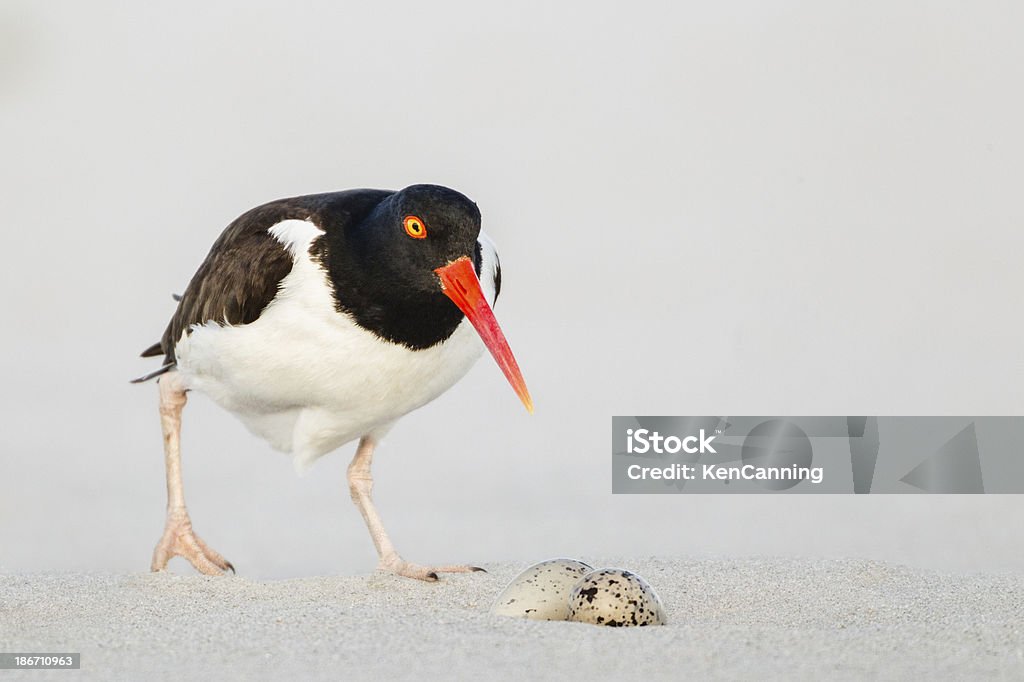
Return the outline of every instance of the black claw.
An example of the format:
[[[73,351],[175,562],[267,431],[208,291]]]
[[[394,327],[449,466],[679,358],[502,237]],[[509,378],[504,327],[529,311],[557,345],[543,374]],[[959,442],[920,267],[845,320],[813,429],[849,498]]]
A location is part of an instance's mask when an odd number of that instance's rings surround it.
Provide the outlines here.
[[[474,572],[480,572],[487,573],[487,572],[484,568],[475,566],[472,566],[471,569]]]
[[[232,564],[232,563],[226,560],[225,561],[226,567],[231,571],[233,575],[237,575],[235,568]]]
[[[436,572],[432,571],[428,573],[427,574],[427,578],[430,580],[434,581],[438,581],[439,580],[438,575]]]

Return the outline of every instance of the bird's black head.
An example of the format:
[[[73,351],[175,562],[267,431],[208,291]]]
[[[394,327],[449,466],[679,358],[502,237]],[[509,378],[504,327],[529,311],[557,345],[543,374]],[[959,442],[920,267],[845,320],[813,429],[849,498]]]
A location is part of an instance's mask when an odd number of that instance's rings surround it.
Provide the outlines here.
[[[351,226],[347,241],[364,267],[374,272],[377,281],[387,285],[395,294],[407,297],[435,297],[441,294],[441,284],[436,270],[462,257],[473,259],[481,227],[481,214],[476,204],[459,192],[438,185],[413,185],[386,197],[361,221]]]
[[[387,340],[419,351],[447,341],[465,317],[471,322],[529,410],[533,408],[519,369],[481,288],[479,238],[482,218],[477,205],[458,191],[435,185],[414,185],[397,192],[363,190],[329,196],[319,211],[320,223],[326,223],[326,239],[321,242],[320,256],[330,275],[338,308],[353,317],[360,326]]]
[[[353,317],[361,326],[386,339],[416,349],[427,348],[448,339],[463,318],[463,312],[444,294],[438,270],[462,258],[468,258],[474,265],[481,218],[478,207],[461,193],[437,185],[414,185],[399,191],[355,190],[324,196],[325,203],[318,208],[319,220],[326,233],[320,256],[333,281],[335,298],[339,308]]]

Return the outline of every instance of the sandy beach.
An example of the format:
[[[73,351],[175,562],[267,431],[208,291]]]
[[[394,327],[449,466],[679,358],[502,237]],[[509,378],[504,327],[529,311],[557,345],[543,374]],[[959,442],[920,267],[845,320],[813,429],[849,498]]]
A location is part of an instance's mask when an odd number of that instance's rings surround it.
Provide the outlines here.
[[[82,671],[4,672],[5,679],[276,679],[491,679],[641,679],[730,678],[818,679],[907,678],[924,673],[939,679],[1024,676],[1024,577],[1018,575],[937,573],[866,560],[745,559],[741,560],[607,559],[584,557],[598,565],[625,565],[646,577],[663,599],[671,623],[663,627],[615,629],[565,622],[532,622],[494,617],[487,612],[498,591],[528,562],[485,565],[490,573],[447,577],[442,583],[428,584],[377,573],[265,582],[171,574],[27,574],[0,576],[0,651],[82,652]]]

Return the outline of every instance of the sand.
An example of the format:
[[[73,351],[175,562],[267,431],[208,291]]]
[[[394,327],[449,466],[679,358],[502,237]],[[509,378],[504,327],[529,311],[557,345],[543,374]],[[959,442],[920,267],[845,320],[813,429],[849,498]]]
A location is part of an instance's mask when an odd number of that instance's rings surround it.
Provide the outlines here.
[[[170,574],[26,574],[0,576],[0,651],[82,652],[82,671],[2,672],[3,679],[281,679],[486,679],[493,678],[684,679],[693,677],[803,679],[905,678],[927,672],[931,678],[1024,678],[1024,575],[942,574],[865,560],[745,559],[741,560],[601,559],[582,557],[597,564],[626,566],[646,577],[662,597],[671,623],[665,627],[615,629],[565,622],[530,622],[491,616],[487,610],[500,589],[527,563],[488,565],[489,574],[447,576],[441,583],[428,584],[381,574],[325,577],[269,582]]]

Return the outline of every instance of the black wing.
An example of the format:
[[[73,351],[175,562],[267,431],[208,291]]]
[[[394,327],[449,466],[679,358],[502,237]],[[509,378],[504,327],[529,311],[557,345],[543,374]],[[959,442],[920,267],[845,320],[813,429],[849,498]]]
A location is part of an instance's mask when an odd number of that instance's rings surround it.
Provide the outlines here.
[[[212,321],[241,326],[255,321],[277,294],[279,283],[291,270],[293,262],[289,252],[267,232],[273,225],[288,219],[308,219],[312,216],[315,197],[300,197],[272,202],[250,210],[230,224],[219,237],[186,288],[160,342],[143,351],[142,357],[165,356],[165,364],[161,369],[136,381],[149,379],[173,368],[175,362],[174,345],[184,332],[194,325]]]
[[[134,381],[146,381],[175,367],[174,345],[194,325],[212,321],[234,325],[243,325],[255,321],[277,294],[280,282],[292,270],[292,257],[285,247],[270,235],[268,230],[279,222],[290,219],[311,220],[327,233],[344,232],[345,226],[363,219],[380,201],[394,192],[387,190],[357,189],[278,200],[250,210],[231,223],[219,237],[180,298],[177,308],[160,342],[143,351],[142,357],[165,356],[165,363],[161,368]]]

